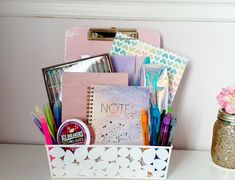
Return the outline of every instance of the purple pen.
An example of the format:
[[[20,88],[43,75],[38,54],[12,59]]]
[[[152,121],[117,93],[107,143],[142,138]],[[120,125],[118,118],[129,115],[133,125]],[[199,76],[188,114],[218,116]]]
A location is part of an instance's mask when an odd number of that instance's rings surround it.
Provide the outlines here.
[[[168,113],[163,120],[162,124],[161,133],[161,137],[162,137],[161,141],[161,145],[163,146],[167,145],[168,138],[169,134],[169,130],[172,117],[172,114],[170,113]]]
[[[42,133],[43,135],[43,132],[41,124],[38,118],[33,114],[31,114],[33,120],[35,124]]]

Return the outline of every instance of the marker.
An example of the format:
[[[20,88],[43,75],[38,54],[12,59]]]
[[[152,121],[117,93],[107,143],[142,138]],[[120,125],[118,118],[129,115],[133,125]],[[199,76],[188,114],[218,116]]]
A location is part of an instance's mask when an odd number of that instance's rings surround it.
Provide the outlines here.
[[[176,116],[174,116],[171,122],[171,129],[169,137],[168,144],[170,146],[172,144],[173,140],[174,133],[177,121],[176,118]]]
[[[141,111],[141,117],[142,129],[143,141],[144,145],[149,145],[149,139],[148,124],[148,116],[147,112],[143,109]]]
[[[161,145],[163,146],[167,145],[169,133],[170,124],[171,122],[172,116],[171,112],[170,114],[169,112],[163,120],[161,132],[161,138],[162,136],[161,142],[162,140]]]

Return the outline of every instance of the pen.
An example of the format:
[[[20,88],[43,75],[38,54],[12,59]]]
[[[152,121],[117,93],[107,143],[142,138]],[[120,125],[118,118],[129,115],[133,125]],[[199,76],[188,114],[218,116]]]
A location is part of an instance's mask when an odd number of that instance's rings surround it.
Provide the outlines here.
[[[56,95],[55,98],[57,98],[53,100],[55,100],[59,98],[61,91],[61,87],[60,82],[58,78],[58,71],[55,70],[53,71],[52,72],[53,77],[52,75],[53,78],[55,83],[54,82],[56,93],[55,91]]]
[[[173,116],[171,123],[171,128],[168,142],[168,145],[171,145],[173,140],[174,133],[177,121],[176,118],[176,116]]]
[[[141,111],[141,117],[142,129],[143,141],[144,145],[149,145],[149,139],[148,124],[148,116],[147,112],[143,109]]]
[[[153,113],[153,108],[151,104],[150,111],[150,145],[153,145],[154,144],[153,140],[154,142],[154,134],[156,126],[155,125]]]
[[[99,68],[99,72],[104,72],[104,68],[103,64],[102,59],[98,62],[97,63]]]
[[[49,89],[50,93],[49,92],[50,99],[52,100],[53,104],[56,98],[56,93],[57,93],[55,89],[53,78],[53,74],[51,70],[48,70],[47,74],[48,73],[49,84],[50,83]]]
[[[162,125],[163,120],[166,115],[166,110],[163,110],[160,116],[160,130]],[[158,137],[158,143],[156,144],[160,145],[161,143],[161,133],[159,133],[157,139]]]
[[[153,108],[151,105],[151,125],[150,140],[150,145],[156,146],[157,144],[157,139],[160,127],[160,114],[157,104],[155,104]]]
[[[92,64],[94,68],[94,72],[99,72],[99,70],[97,66],[96,62],[95,62]]]
[[[161,145],[163,146],[167,145],[169,133],[170,124],[171,122],[172,116],[171,112],[170,114],[169,112],[163,120],[161,132],[161,138],[162,136],[161,142],[162,140]]]
[[[61,102],[58,100],[56,100],[53,106],[53,111],[56,124],[57,130],[61,124]]]
[[[153,113],[156,119],[155,122],[156,120],[156,133],[155,131],[156,135],[155,138],[157,138],[153,141],[157,144],[154,145],[161,145],[159,144],[158,143],[158,139],[157,139],[160,133],[160,129],[161,121],[160,113],[158,107],[158,106],[156,103],[155,106],[153,110]]]
[[[43,131],[39,118],[38,120],[38,116],[37,118],[32,112],[31,116],[34,122],[34,123],[38,128],[41,132],[43,135]]]
[[[104,72],[109,72],[109,67],[108,60],[104,58],[103,60],[104,66]]]
[[[91,64],[90,67],[90,72],[95,72],[95,69],[93,64]]]

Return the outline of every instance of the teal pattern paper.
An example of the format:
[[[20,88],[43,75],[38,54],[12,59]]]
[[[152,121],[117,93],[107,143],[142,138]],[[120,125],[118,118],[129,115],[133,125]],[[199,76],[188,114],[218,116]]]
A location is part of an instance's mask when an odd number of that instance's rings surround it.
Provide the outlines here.
[[[126,35],[119,32],[117,32],[114,40],[112,46],[110,53],[112,55],[118,55],[137,56],[141,56],[150,57],[151,63],[154,63],[168,67],[167,68],[168,75],[169,81],[169,94],[168,105],[171,107],[178,88],[179,84],[181,80],[188,61],[188,60],[175,54],[171,52],[169,52],[161,48],[159,48],[145,42],[141,41],[137,39],[134,39]]]

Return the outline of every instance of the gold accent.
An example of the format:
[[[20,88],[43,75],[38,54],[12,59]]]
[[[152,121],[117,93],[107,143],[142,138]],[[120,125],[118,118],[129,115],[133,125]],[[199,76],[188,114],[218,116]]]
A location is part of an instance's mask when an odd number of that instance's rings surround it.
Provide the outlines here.
[[[226,121],[230,123],[235,124],[235,115],[233,114],[229,114],[224,111],[221,109],[219,109],[218,116],[217,115],[218,119],[219,119],[223,121]]]
[[[211,150],[211,156],[214,163],[220,166],[231,169],[235,169],[235,123],[234,125],[235,119],[235,115],[229,114],[223,111],[224,110],[219,110],[218,115],[218,117],[214,125],[213,130],[213,134]]]
[[[88,38],[89,40],[106,41],[112,41],[114,38],[116,34],[116,32],[120,32],[129,36],[133,38],[138,39],[138,33],[136,29],[118,29],[114,27],[110,28],[106,28],[108,29],[102,28],[93,28],[89,29],[88,34]]]

